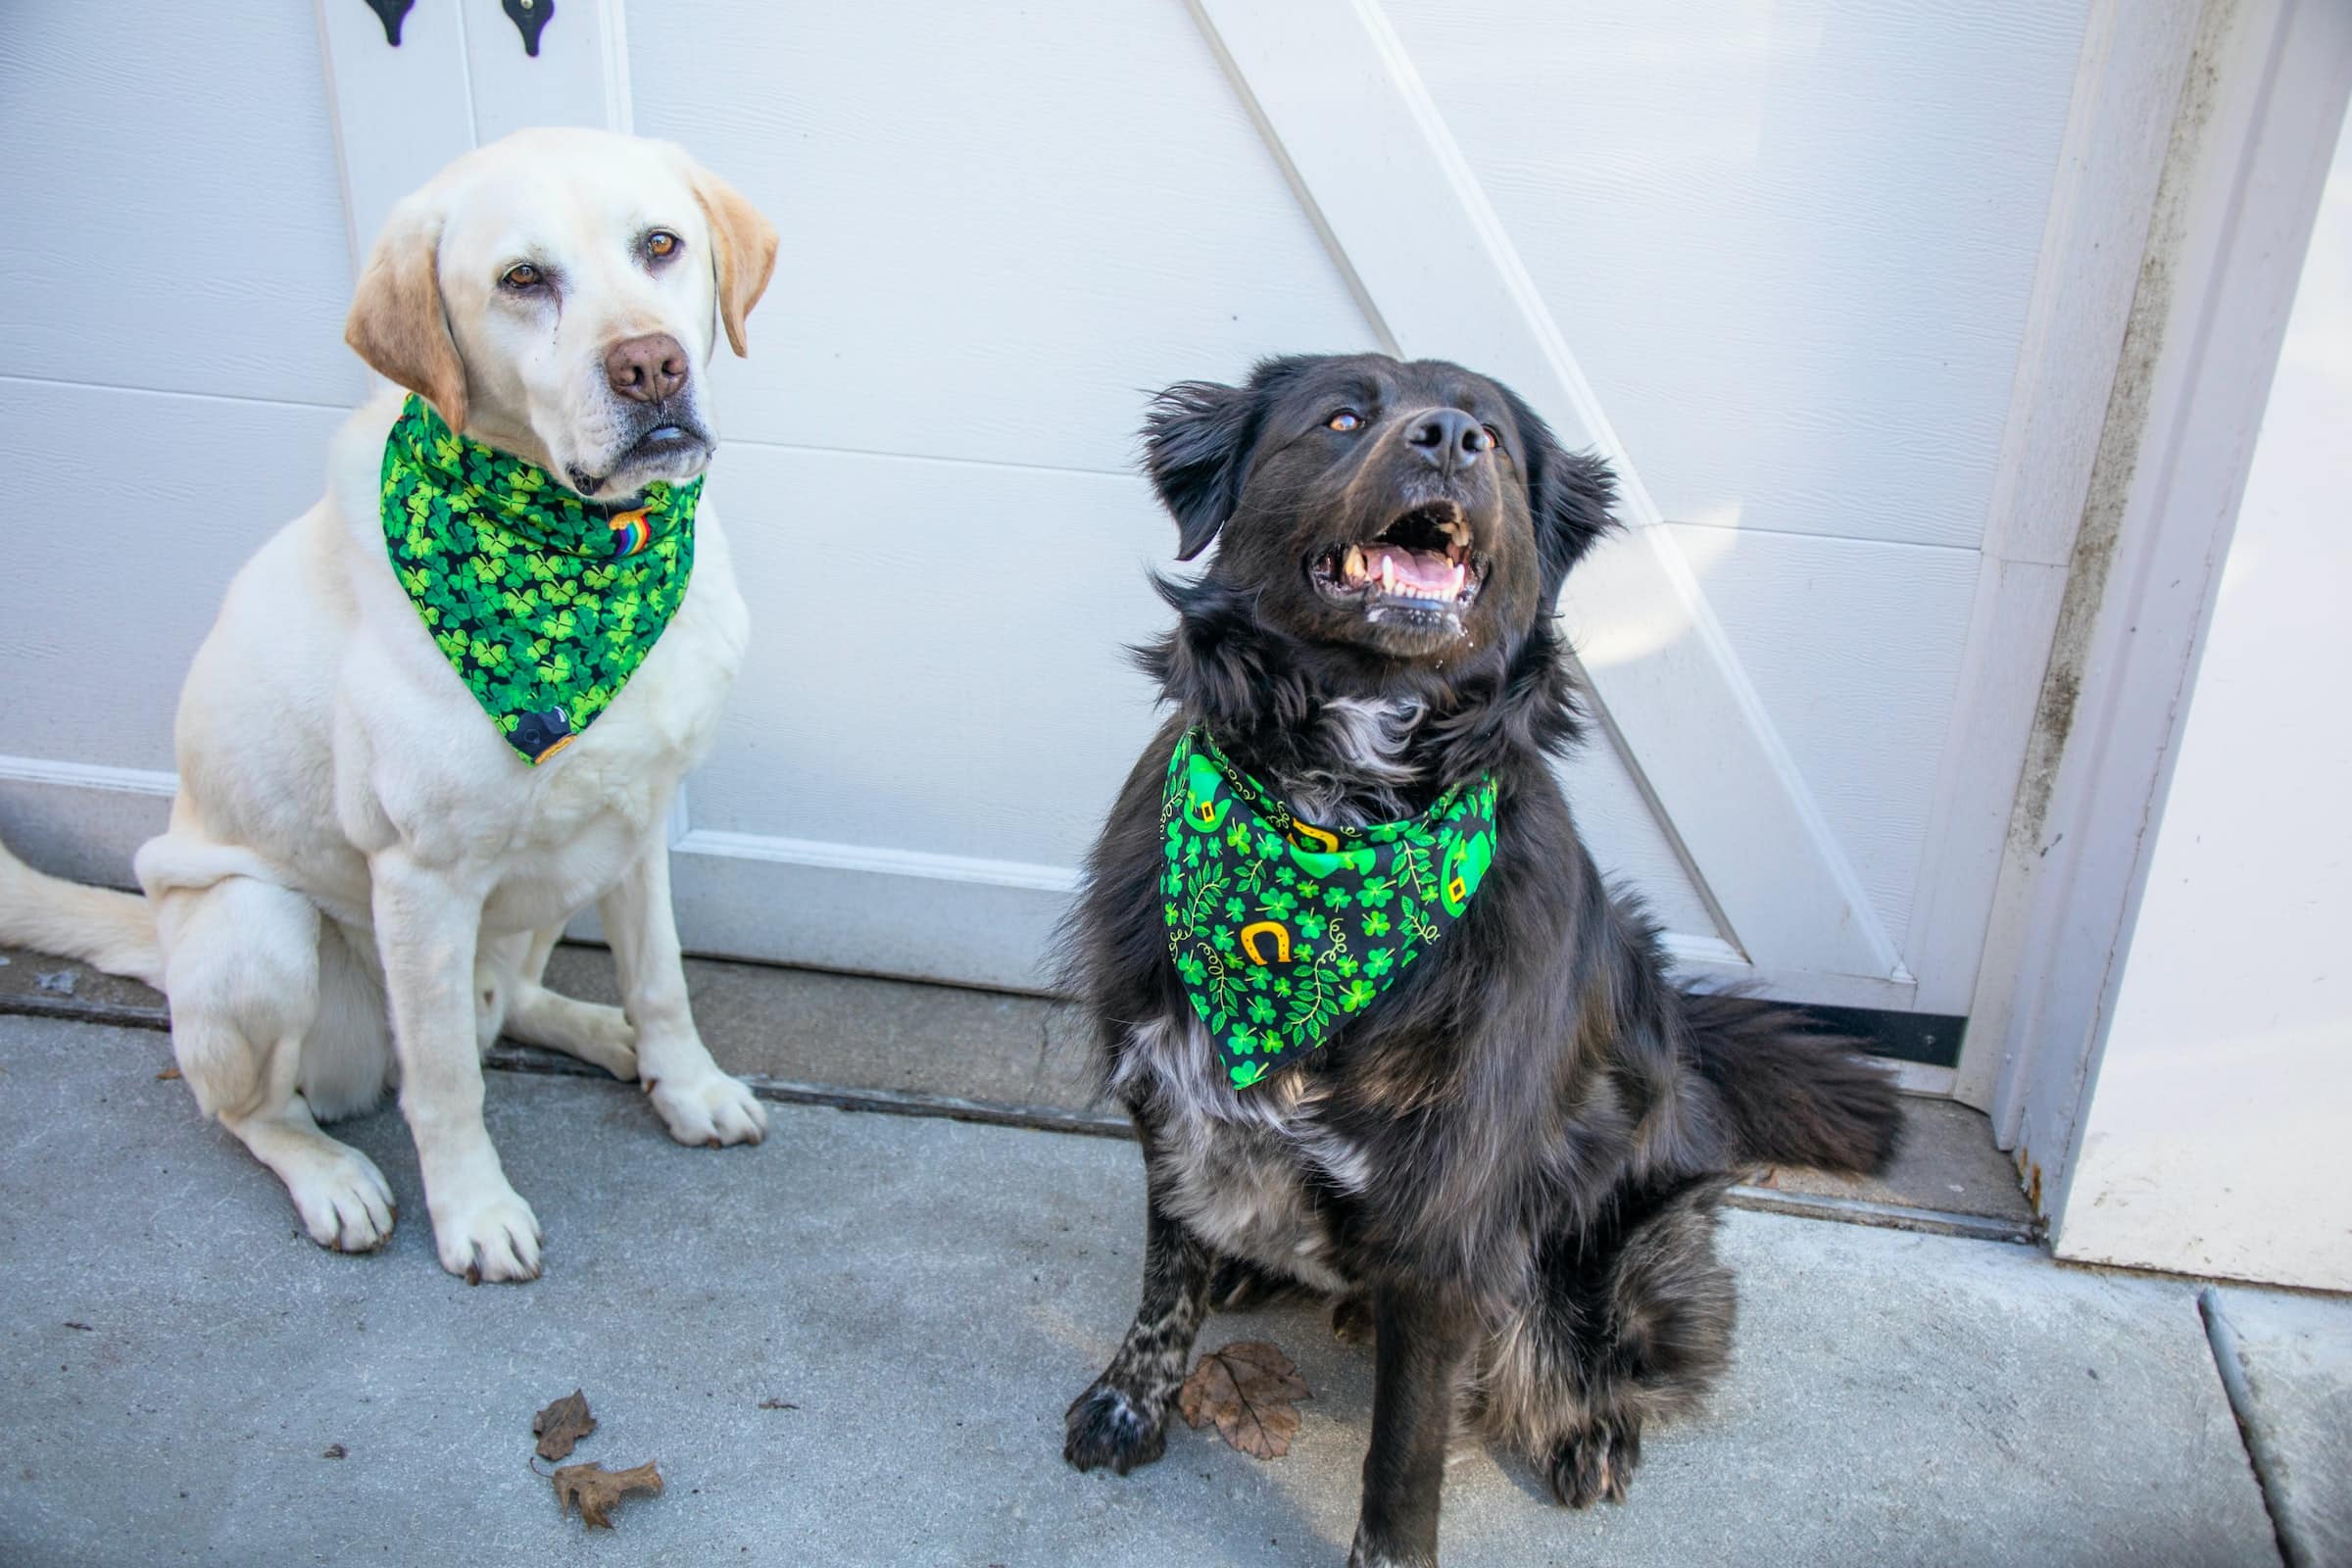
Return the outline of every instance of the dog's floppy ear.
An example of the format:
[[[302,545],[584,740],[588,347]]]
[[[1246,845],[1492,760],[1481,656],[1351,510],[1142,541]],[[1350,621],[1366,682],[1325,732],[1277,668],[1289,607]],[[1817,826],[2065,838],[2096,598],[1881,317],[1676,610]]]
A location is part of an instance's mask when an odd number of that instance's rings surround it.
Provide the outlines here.
[[[746,318],[767,288],[778,253],[777,231],[740,192],[680,150],[673,148],[705,216],[712,246],[717,308],[730,347],[739,358],[747,355]]]
[[[1619,526],[1609,511],[1616,498],[1615,478],[1605,462],[1592,454],[1571,452],[1562,446],[1545,421],[1515,393],[1502,388],[1524,445],[1523,470],[1527,484],[1531,515],[1541,553],[1545,603],[1555,597],[1569,571],[1598,539]]]
[[[403,200],[393,210],[362,274],[346,325],[345,340],[368,366],[392,381],[424,397],[453,430],[463,430],[467,414],[466,370],[448,325],[437,276],[437,262],[442,223],[438,204],[422,192]]]
[[[1238,387],[1203,381],[1189,381],[1170,386],[1152,398],[1144,432],[1147,469],[1160,500],[1179,525],[1178,560],[1190,561],[1205,550],[1238,505],[1264,400],[1259,382]]]

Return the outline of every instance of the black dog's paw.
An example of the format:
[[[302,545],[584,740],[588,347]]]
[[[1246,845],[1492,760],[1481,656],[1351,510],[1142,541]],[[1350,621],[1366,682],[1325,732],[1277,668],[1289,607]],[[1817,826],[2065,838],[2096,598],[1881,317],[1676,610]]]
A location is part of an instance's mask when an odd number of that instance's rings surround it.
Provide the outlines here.
[[[1081,1472],[1106,1466],[1121,1476],[1163,1456],[1165,1412],[1151,1418],[1120,1391],[1099,1382],[1080,1396],[1066,1411],[1064,1459]]]
[[[1639,1422],[1599,1417],[1562,1441],[1553,1450],[1545,1478],[1558,1503],[1578,1510],[1602,1499],[1621,1503],[1642,1452]]]
[[[1424,1548],[1396,1545],[1369,1539],[1366,1528],[1360,1524],[1347,1563],[1347,1568],[1434,1568],[1437,1562],[1434,1544]]]

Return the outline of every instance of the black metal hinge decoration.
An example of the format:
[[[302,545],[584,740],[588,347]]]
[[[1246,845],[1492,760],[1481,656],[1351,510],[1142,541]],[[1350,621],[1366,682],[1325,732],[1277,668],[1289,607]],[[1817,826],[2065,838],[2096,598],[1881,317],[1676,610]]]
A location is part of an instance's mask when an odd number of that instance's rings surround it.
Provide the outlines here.
[[[503,0],[502,10],[513,20],[523,39],[527,55],[536,59],[539,53],[540,35],[552,18],[555,0]]]
[[[384,28],[388,45],[394,47],[400,46],[402,25],[406,16],[413,7],[416,0],[364,0],[378,17]]]

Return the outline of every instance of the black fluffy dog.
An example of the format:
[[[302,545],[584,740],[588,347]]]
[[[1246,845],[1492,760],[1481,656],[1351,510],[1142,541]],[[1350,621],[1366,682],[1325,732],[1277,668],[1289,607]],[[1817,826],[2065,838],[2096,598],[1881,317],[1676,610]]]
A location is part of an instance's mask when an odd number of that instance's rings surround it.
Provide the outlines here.
[[[1443,1465],[1458,1411],[1527,1456],[1568,1506],[1622,1496],[1647,1421],[1690,1406],[1727,1361],[1734,1288],[1712,1246],[1718,1197],[1738,1167],[1764,1160],[1872,1171],[1890,1156],[1899,1119],[1888,1081],[1845,1047],[1762,1002],[1682,996],[1668,983],[1652,926],[1606,887],[1582,844],[1548,763],[1579,732],[1578,701],[1551,612],[1566,573],[1611,522],[1612,478],[1600,462],[1567,452],[1515,394],[1455,365],[1368,357],[1272,359],[1240,387],[1186,382],[1157,397],[1146,431],[1149,470],[1190,559],[1222,542],[1197,582],[1160,582],[1178,624],[1143,658],[1175,712],[1131,772],[1093,856],[1068,939],[1072,987],[1098,1020],[1102,1077],[1135,1118],[1148,1167],[1149,1210],[1142,1302],[1111,1365],[1068,1409],[1066,1459],[1122,1473],[1161,1455],[1164,1423],[1212,1295],[1290,1283],[1332,1295],[1375,1331],[1377,1382],[1353,1563],[1434,1563]],[[1303,823],[1351,828],[1409,817],[1472,781],[1494,780],[1494,863],[1455,923],[1322,1044],[1243,1089],[1221,1065],[1171,956],[1161,806],[1173,748],[1196,733]]]

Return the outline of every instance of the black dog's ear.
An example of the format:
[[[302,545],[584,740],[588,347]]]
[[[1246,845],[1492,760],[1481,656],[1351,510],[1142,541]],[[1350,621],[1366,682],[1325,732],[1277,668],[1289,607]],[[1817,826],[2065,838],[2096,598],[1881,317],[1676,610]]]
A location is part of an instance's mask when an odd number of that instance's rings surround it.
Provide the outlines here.
[[[1523,468],[1528,489],[1530,509],[1542,557],[1545,603],[1556,596],[1569,571],[1596,541],[1619,525],[1609,512],[1616,498],[1615,477],[1605,462],[1592,454],[1571,452],[1562,446],[1547,424],[1515,393],[1502,389],[1526,448]]]
[[[1186,381],[1169,387],[1152,398],[1144,431],[1147,469],[1160,500],[1180,527],[1178,560],[1191,561],[1208,546],[1238,504],[1250,447],[1253,444],[1262,401],[1257,386],[1236,387],[1205,381]]]

